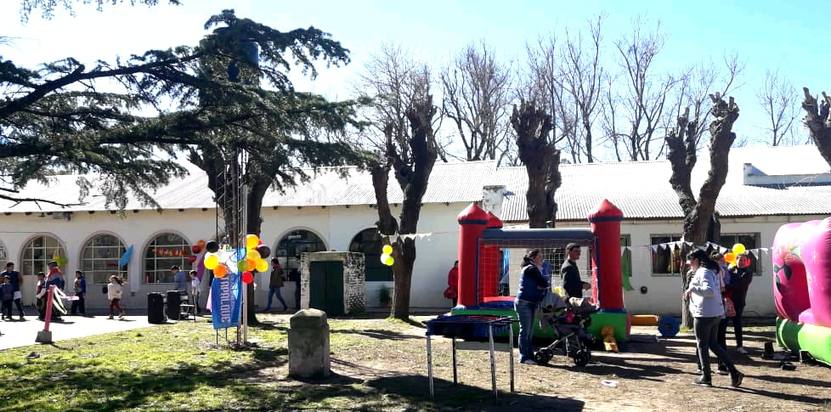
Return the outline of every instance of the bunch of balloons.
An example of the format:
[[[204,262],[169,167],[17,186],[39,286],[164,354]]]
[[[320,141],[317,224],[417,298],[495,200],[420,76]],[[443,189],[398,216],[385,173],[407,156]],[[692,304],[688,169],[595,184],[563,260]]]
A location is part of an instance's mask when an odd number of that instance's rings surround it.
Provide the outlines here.
[[[270,248],[262,243],[258,236],[253,234],[248,234],[245,238],[245,247],[234,251],[228,244],[222,247],[215,241],[210,241],[205,244],[206,253],[204,261],[205,268],[213,271],[215,277],[220,278],[224,278],[230,273],[242,273],[242,279],[244,283],[249,284],[253,283],[254,277],[253,272],[267,272],[269,263],[265,260],[270,256],[271,252]]]
[[[393,251],[393,249],[391,245],[384,245],[382,249],[382,254],[380,258],[381,263],[387,266],[393,266],[394,262],[394,258],[391,255]]]
[[[725,253],[724,256],[725,261],[732,266],[735,266],[737,263],[738,257],[746,252],[746,247],[741,243],[737,243],[732,247],[732,251]]]

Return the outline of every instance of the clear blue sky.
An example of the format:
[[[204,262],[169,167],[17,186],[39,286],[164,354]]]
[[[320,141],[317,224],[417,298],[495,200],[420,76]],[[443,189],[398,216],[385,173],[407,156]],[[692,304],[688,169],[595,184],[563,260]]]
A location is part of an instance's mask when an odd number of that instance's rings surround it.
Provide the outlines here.
[[[525,43],[550,32],[561,33],[564,28],[581,28],[589,18],[601,13],[605,15],[606,56],[613,56],[612,42],[630,30],[633,19],[640,17],[653,24],[659,21],[666,36],[666,45],[657,62],[659,72],[677,72],[680,68],[704,61],[719,62],[725,53],[737,53],[746,67],[734,94],[743,112],[735,128],[741,137],[752,140],[763,132],[764,118],[755,96],[766,71],[777,70],[797,88],[807,84],[814,92],[831,87],[826,79],[831,63],[831,54],[825,50],[831,31],[826,20],[827,3],[816,1],[625,1],[407,1],[258,1],[182,0],[183,6],[105,6],[104,12],[96,12],[94,6],[76,6],[76,17],[71,17],[61,10],[53,20],[45,22],[36,14],[25,25],[19,21],[19,1],[7,0],[0,4],[0,34],[15,37],[13,44],[0,47],[2,57],[32,64],[68,56],[78,56],[82,59],[111,59],[152,48],[164,48],[181,44],[194,44],[204,33],[202,25],[208,16],[226,8],[235,8],[238,14],[283,30],[312,25],[330,33],[352,52],[353,63],[345,68],[325,70],[315,82],[301,82],[300,86],[339,99],[352,97],[355,81],[368,57],[384,43],[399,44],[417,57],[434,65],[436,71],[463,46],[480,39],[488,42],[505,61],[521,64],[525,53]],[[800,126],[797,133],[806,136]]]

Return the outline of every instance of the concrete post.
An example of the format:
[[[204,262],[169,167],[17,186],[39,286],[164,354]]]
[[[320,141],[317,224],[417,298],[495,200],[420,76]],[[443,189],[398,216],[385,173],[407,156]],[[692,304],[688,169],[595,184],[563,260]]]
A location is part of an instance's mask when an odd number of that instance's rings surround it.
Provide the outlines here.
[[[329,342],[329,329],[325,312],[315,309],[305,309],[299,311],[290,318],[290,328],[288,337],[289,376],[297,379],[321,378],[328,377],[330,373]]]

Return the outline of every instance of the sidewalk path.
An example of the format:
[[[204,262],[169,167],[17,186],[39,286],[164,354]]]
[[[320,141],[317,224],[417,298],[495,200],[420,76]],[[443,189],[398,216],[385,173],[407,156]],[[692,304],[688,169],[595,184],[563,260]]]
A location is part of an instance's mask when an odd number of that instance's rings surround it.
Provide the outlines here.
[[[63,322],[52,322],[50,326],[53,341],[57,341],[146,327],[151,326],[147,321],[147,316],[128,316],[123,320],[108,320],[106,316],[83,317],[79,316],[63,316]],[[25,321],[6,321],[0,322],[0,350],[36,344],[35,340],[38,331],[43,329],[44,323],[38,320],[36,316],[27,316]]]

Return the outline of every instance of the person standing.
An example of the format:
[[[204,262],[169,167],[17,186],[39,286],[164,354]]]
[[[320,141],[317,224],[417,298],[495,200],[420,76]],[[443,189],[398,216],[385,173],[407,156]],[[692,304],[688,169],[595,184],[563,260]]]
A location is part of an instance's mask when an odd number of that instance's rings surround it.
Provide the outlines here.
[[[682,299],[689,300],[689,309],[694,319],[693,325],[702,375],[693,382],[698,385],[707,386],[712,386],[710,358],[709,352],[712,350],[718,358],[720,363],[724,365],[730,373],[732,386],[737,387],[741,385],[744,375],[738,371],[726,351],[718,342],[717,336],[719,323],[724,314],[720,285],[717,273],[718,265],[712,261],[704,250],[696,249],[687,256],[691,269],[695,271],[688,287],[682,295]]]
[[[179,265],[173,265],[170,270],[173,274],[173,278],[176,290],[187,293],[188,288],[187,285],[187,273],[180,269]]]
[[[272,267],[271,276],[270,274],[269,291],[267,305],[264,311],[267,312],[271,310],[273,296],[276,294],[277,298],[283,306],[282,311],[286,312],[288,308],[281,294],[281,289],[284,284],[284,270],[280,265],[278,259],[275,257],[271,259]]]
[[[190,293],[192,297],[193,301],[194,308],[197,314],[200,312],[199,305],[200,293],[201,281],[198,276],[198,272],[196,270],[192,270],[189,272],[190,284]]]
[[[11,284],[9,275],[4,275],[0,280],[0,299],[2,302],[2,319],[12,321],[12,305],[14,294],[13,288]]]
[[[458,260],[456,260],[451,268],[448,273],[447,280],[448,286],[444,293],[445,297],[451,300],[453,308],[457,305],[458,293]]]
[[[120,302],[121,302],[123,291],[123,283],[119,277],[113,274],[110,278],[110,282],[107,286],[107,293],[110,304],[110,314],[108,319],[113,319],[117,308],[119,315],[119,319],[123,319],[125,312],[121,306]]]
[[[750,260],[746,254],[742,254],[737,259],[737,265],[731,270],[726,288],[728,294],[733,303],[736,315],[728,319],[728,321],[732,320],[737,352],[743,354],[747,354],[746,350],[743,346],[742,314],[746,304],[746,298],[748,290],[753,278],[753,273]],[[726,332],[727,322],[725,322],[725,330]]]
[[[63,291],[65,286],[65,281],[61,270],[56,261],[51,261],[47,264],[49,271],[46,284],[48,289],[48,286],[53,285],[58,289]],[[53,311],[51,316],[53,321],[61,321],[62,317],[58,311]]]
[[[45,274],[42,272],[37,273],[37,279],[35,295],[36,299],[36,306],[38,310],[38,319],[43,321],[45,317],[45,311],[47,295],[47,283]]]
[[[84,273],[80,271],[76,271],[75,273],[74,290],[77,299],[72,301],[70,314],[74,316],[79,312],[82,316],[86,316],[85,307],[86,282]]]
[[[294,296],[295,300],[296,310],[300,310],[301,302],[301,274],[296,268],[292,268],[289,273],[289,281],[294,282],[295,284]]]
[[[519,320],[519,339],[520,363],[535,365],[533,343],[534,317],[538,307],[550,285],[542,275],[541,270],[543,259],[542,255],[537,248],[528,252],[523,259],[523,265],[521,271],[519,288],[515,302],[515,307]]]
[[[579,271],[576,262],[581,256],[581,249],[579,245],[575,243],[569,243],[566,247],[567,260],[563,264],[561,268],[561,275],[563,283],[563,288],[569,297],[574,298],[582,298],[582,291],[590,289],[590,284],[581,280]]]
[[[14,270],[15,266],[14,262],[7,262],[5,266],[5,272],[0,273],[0,277],[8,276],[13,290],[13,303],[17,308],[20,320],[25,321],[24,313],[21,301],[22,295],[20,288],[20,284],[22,280],[20,273]]]

